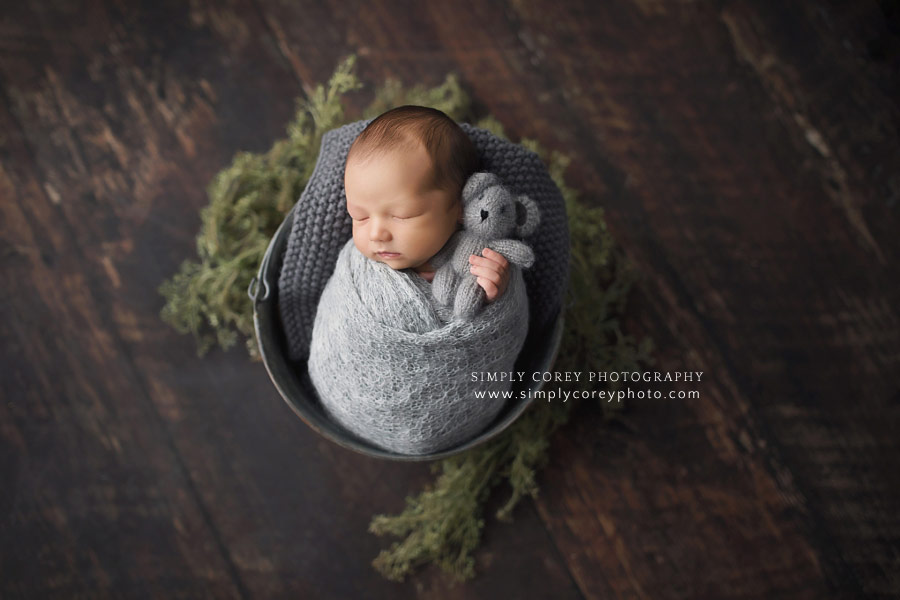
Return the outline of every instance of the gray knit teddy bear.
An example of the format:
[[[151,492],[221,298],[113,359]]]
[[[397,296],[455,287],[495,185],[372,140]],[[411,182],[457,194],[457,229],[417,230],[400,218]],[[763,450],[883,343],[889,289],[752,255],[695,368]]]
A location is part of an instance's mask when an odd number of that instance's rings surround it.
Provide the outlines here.
[[[525,194],[517,196],[504,186],[498,176],[485,172],[479,172],[472,175],[467,181],[462,192],[463,212],[463,229],[455,233],[444,247],[432,258],[431,263],[436,270],[432,285],[434,298],[442,305],[453,303],[453,316],[467,321],[474,316],[485,300],[484,290],[478,285],[476,277],[470,273],[469,256],[473,254],[480,256],[483,249],[487,247],[501,254],[512,264],[527,268],[534,263],[534,254],[531,248],[523,242],[508,238],[512,235],[524,237],[534,232],[539,223],[539,211],[535,202]]]

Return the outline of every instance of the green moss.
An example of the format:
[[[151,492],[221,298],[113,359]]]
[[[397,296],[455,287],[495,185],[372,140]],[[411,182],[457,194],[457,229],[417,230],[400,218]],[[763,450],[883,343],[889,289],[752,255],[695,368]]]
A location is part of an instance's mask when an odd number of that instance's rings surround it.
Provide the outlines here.
[[[225,349],[243,340],[252,358],[258,358],[247,288],[278,225],[300,195],[314,168],[322,134],[347,122],[340,98],[362,86],[354,74],[355,56],[351,56],[338,67],[327,86],[319,85],[308,100],[298,105],[297,115],[287,128],[287,139],[278,141],[264,154],[241,153],[208,185],[209,205],[201,211],[201,229],[197,239],[198,259],[185,261],[176,274],[159,288],[166,300],[161,317],[181,332],[194,334],[201,355],[217,344]],[[537,402],[500,437],[468,452],[431,465],[437,478],[433,486],[406,500],[406,507],[398,516],[376,515],[369,526],[372,533],[403,538],[380,553],[372,563],[388,579],[402,580],[421,564],[434,563],[461,580],[475,575],[474,555],[484,526],[483,505],[495,487],[504,482],[509,484],[510,495],[495,517],[508,521],[521,498],[537,496],[536,472],[546,461],[550,435],[567,420],[575,402],[571,402]],[[543,158],[566,201],[572,241],[572,262],[565,318],[566,328],[554,369],[561,371],[640,371],[643,364],[650,364],[650,339],[640,342],[622,332],[619,321],[637,274],[617,249],[605,223],[603,210],[578,199],[576,192],[565,184],[563,174],[571,159],[557,152],[547,153],[533,140],[520,141]],[[368,119],[402,103],[437,107],[456,120],[474,122],[470,102],[455,76],[450,73],[439,87],[405,87],[397,81],[386,81],[363,114]],[[503,127],[489,115],[475,124],[503,136]],[[602,403],[606,418],[616,418],[623,405]]]

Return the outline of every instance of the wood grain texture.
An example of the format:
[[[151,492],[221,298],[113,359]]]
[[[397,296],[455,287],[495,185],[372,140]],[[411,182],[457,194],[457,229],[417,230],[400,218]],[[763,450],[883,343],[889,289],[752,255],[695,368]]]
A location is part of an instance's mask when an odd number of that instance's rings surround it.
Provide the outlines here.
[[[900,457],[900,276],[897,201],[900,196],[900,37],[890,3],[638,2],[361,3],[272,2],[4,5],[0,25],[0,287],[3,401],[0,407],[0,596],[14,598],[35,596],[561,598],[889,597],[900,593]],[[262,151],[281,135],[295,105],[351,51],[360,54],[359,74],[369,89],[347,103],[356,112],[385,77],[434,86],[456,70],[481,110],[496,115],[513,138],[531,137],[574,158],[566,178],[589,203],[604,206],[616,238],[644,275],[629,312],[628,331],[657,341],[656,371],[704,371],[701,383],[659,386],[660,391],[697,389],[699,399],[629,401],[631,429],[603,427],[597,406],[585,403],[554,441],[539,500],[518,507],[513,525],[488,522],[476,580],[456,587],[431,567],[404,584],[384,582],[368,564],[386,542],[365,532],[372,513],[395,511],[430,478],[424,466],[388,464],[356,455],[318,438],[284,407],[261,368],[236,351],[196,359],[193,342],[160,324],[157,286],[191,253],[206,182],[239,150]]]

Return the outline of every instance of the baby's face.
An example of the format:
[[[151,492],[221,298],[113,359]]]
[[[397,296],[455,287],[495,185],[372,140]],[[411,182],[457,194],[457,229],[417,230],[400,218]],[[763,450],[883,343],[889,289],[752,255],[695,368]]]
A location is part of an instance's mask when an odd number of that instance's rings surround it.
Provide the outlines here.
[[[353,238],[356,248],[367,257],[386,264],[394,269],[417,268],[423,265],[440,250],[455,231],[461,215],[461,203],[450,192],[433,188],[432,160],[423,146],[413,151],[392,151],[383,155],[373,156],[361,162],[350,160],[345,168],[345,187],[348,211],[353,221]]]

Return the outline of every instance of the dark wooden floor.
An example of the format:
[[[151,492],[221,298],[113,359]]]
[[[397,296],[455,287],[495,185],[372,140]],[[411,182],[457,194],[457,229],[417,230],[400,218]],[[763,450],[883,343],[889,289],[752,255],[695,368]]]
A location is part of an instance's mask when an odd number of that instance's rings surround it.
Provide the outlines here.
[[[0,19],[0,285],[2,357],[0,429],[0,596],[407,598],[847,598],[900,596],[900,33],[896,2],[663,2],[294,2],[209,2],[5,2]],[[456,70],[477,103],[500,119],[512,137],[526,136],[575,156],[567,178],[591,202],[607,207],[610,228],[645,277],[632,302],[629,332],[655,338],[659,371],[704,371],[703,382],[670,387],[701,392],[699,400],[630,402],[635,431],[601,427],[598,407],[584,404],[575,420],[555,437],[539,500],[520,505],[512,525],[488,522],[476,580],[454,588],[437,569],[427,569],[404,584],[386,583],[368,564],[386,542],[365,532],[372,513],[400,511],[405,496],[431,480],[425,466],[386,463],[355,455],[317,437],[280,401],[260,364],[251,364],[240,350],[197,359],[193,342],[160,323],[158,285],[192,254],[207,181],[239,150],[261,151],[280,136],[300,97],[353,51],[361,56],[358,71],[370,90],[389,76],[434,86]],[[365,92],[352,101],[351,112],[368,102]]]

